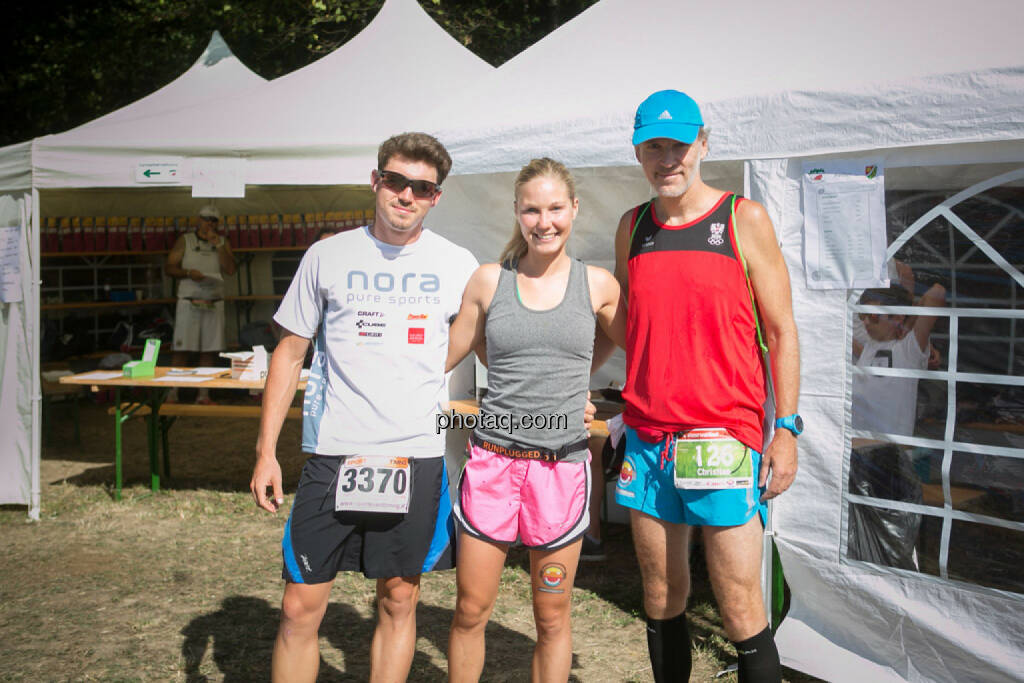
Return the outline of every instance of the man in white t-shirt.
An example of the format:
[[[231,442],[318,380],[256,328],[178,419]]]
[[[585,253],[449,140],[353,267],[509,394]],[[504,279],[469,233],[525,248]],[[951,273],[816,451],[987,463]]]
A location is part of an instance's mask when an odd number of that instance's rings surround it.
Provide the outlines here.
[[[862,330],[855,330],[853,348],[856,366],[924,370],[929,362],[931,333],[936,321],[935,315],[859,314]],[[920,515],[897,510],[850,504],[848,554],[849,558],[912,570],[916,569],[915,548],[920,522]],[[852,401],[852,426],[854,430],[905,436],[913,436],[917,418],[917,378],[879,375],[857,374],[854,378]],[[883,440],[854,437],[848,488],[852,494],[920,504],[922,495],[920,481],[904,448]],[[899,285],[885,289],[865,289],[860,304],[909,307],[913,302],[910,294]],[[927,290],[918,303],[926,308],[945,306],[945,289],[937,283]]]
[[[282,544],[286,585],[272,667],[273,681],[314,681],[319,666],[318,631],[337,571],[360,571],[377,581],[378,620],[371,647],[371,681],[395,681],[407,678],[414,652],[416,633],[415,613],[421,572],[453,567],[451,507],[444,458],[445,436],[436,429],[436,415],[447,399],[444,372],[450,321],[458,311],[465,284],[478,264],[471,253],[423,227],[424,218],[441,196],[440,186],[451,167],[450,157],[439,141],[423,133],[405,133],[382,143],[370,182],[377,199],[374,224],[314,243],[307,251],[274,319],[285,331],[271,358],[251,489],[258,505],[272,513],[283,503],[281,471],[276,455],[277,440],[311,340],[315,351],[303,403],[302,449],[310,455],[303,469]]]

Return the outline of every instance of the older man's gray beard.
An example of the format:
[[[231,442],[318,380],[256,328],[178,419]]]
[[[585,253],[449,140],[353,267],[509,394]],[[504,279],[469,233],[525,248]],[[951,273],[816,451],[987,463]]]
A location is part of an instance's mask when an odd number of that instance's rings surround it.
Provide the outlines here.
[[[685,194],[700,176],[700,170],[701,160],[699,157],[694,167],[694,173],[688,177],[688,182],[682,187],[672,187],[664,186],[651,189],[659,196],[666,198],[674,198],[679,197]]]

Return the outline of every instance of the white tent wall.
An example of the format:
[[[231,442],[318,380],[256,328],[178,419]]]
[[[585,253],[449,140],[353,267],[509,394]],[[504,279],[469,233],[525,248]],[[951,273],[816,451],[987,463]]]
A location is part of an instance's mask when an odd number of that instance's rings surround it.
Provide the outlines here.
[[[39,519],[39,458],[39,434],[40,396],[37,334],[38,324],[37,290],[38,266],[34,255],[38,253],[38,222],[32,220],[31,197],[27,192],[0,194],[0,226],[20,226],[19,267],[22,301],[0,302],[0,432],[4,435],[0,455],[0,504],[23,504],[28,506],[30,519]]]
[[[844,494],[849,463],[849,423],[852,377],[835,369],[849,356],[851,332],[846,290],[808,290],[802,264],[804,215],[801,200],[801,158],[754,161],[748,163],[748,191],[752,197],[764,203],[774,221],[793,282],[794,309],[801,335],[802,377],[801,412],[810,428],[801,438],[801,471],[792,489],[775,503],[776,540],[792,595],[792,607],[776,638],[786,664],[830,680],[995,681],[1019,680],[1024,643],[1024,596],[920,575],[906,576],[845,562]],[[960,189],[1010,168],[1024,167],[1024,142],[1017,140],[1000,144],[947,146],[924,149],[862,151],[855,156],[883,160],[890,187]]]

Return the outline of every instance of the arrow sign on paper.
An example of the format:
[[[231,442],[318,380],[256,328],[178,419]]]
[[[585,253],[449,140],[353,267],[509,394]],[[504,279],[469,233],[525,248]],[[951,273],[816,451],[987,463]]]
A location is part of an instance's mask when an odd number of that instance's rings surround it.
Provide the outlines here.
[[[178,161],[145,161],[137,164],[136,167],[135,179],[137,183],[173,183],[177,182],[179,163]]]

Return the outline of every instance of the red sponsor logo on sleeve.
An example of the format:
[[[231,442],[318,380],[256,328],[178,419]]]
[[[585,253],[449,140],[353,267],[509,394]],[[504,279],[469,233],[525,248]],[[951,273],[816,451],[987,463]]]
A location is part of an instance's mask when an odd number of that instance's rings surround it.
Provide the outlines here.
[[[408,328],[408,344],[425,344],[425,328]]]

